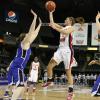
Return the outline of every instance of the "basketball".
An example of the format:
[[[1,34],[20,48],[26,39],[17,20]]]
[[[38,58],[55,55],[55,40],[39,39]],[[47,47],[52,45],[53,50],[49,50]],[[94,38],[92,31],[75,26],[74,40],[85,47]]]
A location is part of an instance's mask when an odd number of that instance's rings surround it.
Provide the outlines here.
[[[54,1],[47,1],[45,5],[46,9],[51,12],[52,11],[54,11],[56,7],[56,5]]]

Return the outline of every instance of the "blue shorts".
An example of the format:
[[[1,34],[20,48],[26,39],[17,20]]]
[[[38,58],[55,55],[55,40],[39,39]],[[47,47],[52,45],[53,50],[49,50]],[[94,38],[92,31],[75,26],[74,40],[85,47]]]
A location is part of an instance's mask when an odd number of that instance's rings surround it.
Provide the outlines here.
[[[13,68],[10,68],[8,72],[8,84],[11,85],[14,83],[16,86],[23,86],[24,84],[25,79],[24,81],[25,77],[23,69],[19,68],[15,68],[17,67]]]
[[[100,75],[99,75],[95,83],[94,84],[93,88],[92,89],[92,94],[93,96],[98,95],[100,95]]]

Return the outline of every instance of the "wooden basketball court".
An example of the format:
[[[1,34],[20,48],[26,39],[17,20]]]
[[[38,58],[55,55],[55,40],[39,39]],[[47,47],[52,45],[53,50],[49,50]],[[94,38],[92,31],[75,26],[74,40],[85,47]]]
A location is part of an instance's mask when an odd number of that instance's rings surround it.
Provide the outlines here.
[[[37,89],[35,93],[28,95],[25,93],[23,99],[24,100],[66,100],[66,96],[67,94],[66,90],[66,86],[56,85],[52,87],[46,88],[41,87],[41,84],[38,84],[37,87]],[[75,95],[73,100],[100,100],[100,97],[92,97],[90,93],[91,91],[91,89],[90,88],[82,87],[83,88],[79,88],[75,89]],[[3,97],[4,91],[6,88],[6,86],[0,86],[0,97],[1,99],[0,100],[8,100],[6,99],[2,99]]]

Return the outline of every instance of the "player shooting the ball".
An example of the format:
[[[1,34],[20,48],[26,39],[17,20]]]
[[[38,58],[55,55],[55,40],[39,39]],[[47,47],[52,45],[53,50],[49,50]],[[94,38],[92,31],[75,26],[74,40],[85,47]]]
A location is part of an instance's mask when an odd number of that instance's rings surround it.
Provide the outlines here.
[[[48,80],[47,83],[46,83],[42,86],[44,87],[48,86],[53,85],[53,68],[61,62],[63,61],[64,63],[66,74],[68,81],[69,86],[68,87],[68,92],[67,99],[65,100],[72,100],[73,98],[73,78],[71,72],[72,66],[74,55],[73,49],[72,46],[72,39],[73,41],[72,33],[74,30],[73,25],[75,22],[73,17],[67,17],[64,22],[65,27],[64,25],[64,27],[54,22],[53,15],[54,10],[55,12],[55,7],[53,7],[57,4],[53,5],[52,5],[53,3],[49,1],[49,3],[45,3],[49,5],[46,5],[47,9],[49,12],[50,25],[49,26],[60,33],[60,42],[59,47],[55,53],[54,54],[49,63],[47,67]],[[52,7],[52,12],[51,10]]]

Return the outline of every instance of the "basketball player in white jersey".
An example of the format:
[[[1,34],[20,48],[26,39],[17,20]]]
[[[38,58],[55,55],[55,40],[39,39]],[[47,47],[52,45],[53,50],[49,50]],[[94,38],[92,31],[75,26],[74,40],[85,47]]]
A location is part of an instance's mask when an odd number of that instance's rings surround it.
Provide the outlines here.
[[[71,67],[72,67],[71,65],[73,61],[73,56],[72,41],[72,33],[74,30],[74,28],[72,26],[74,23],[75,22],[73,17],[67,17],[65,20],[65,27],[59,25],[54,22],[53,17],[53,12],[49,12],[50,23],[50,27],[51,27],[57,31],[60,32],[60,42],[59,47],[56,52],[55,52],[53,57],[51,59],[47,67],[48,78],[48,82],[42,86],[45,87],[51,85],[51,84],[53,80],[53,76],[52,78],[53,74],[53,71],[52,73],[53,68],[61,62],[63,61],[64,63],[65,68],[66,72],[66,74],[68,81],[69,85],[68,89],[68,93],[67,100],[72,100],[73,96],[73,78],[71,72]]]
[[[37,36],[39,32],[41,25],[42,24],[40,19],[39,18],[39,23],[37,27],[36,26],[36,22],[37,16],[31,9],[31,12],[34,16],[34,18],[29,30],[29,32],[25,35],[24,33],[25,37],[20,41],[19,49],[18,47],[17,52],[15,58],[13,59],[11,64],[9,68],[8,68],[10,73],[9,74],[9,82],[13,81],[11,79],[11,77],[14,77],[14,81],[15,85],[11,99],[12,100],[16,100],[20,97],[19,96],[23,94],[25,89],[24,86],[25,81],[24,80],[24,75],[23,71],[26,66],[27,63],[31,54],[31,51],[30,46]]]
[[[34,92],[36,88],[36,84],[38,79],[38,73],[40,68],[40,64],[38,58],[39,57],[35,57],[33,62],[31,64],[29,72],[29,76],[27,84],[28,87],[27,92],[30,94],[32,94],[32,90]]]

